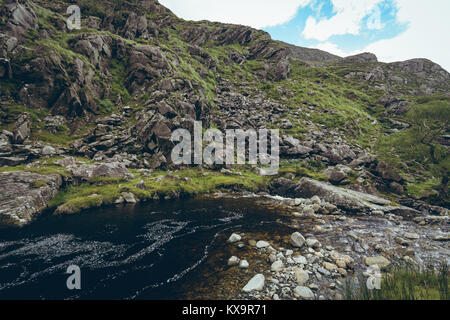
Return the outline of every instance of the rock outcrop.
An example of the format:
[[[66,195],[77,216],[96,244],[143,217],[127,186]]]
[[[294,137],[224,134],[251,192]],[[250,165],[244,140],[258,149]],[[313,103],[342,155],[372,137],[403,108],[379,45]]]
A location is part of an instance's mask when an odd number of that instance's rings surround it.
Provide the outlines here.
[[[372,195],[334,186],[326,183],[307,178],[303,178],[297,183],[284,179],[278,179],[272,182],[272,191],[278,195],[296,198],[310,198],[317,196],[321,199],[326,201],[334,205],[348,213],[369,213],[375,211],[380,211],[390,213],[394,213],[405,216],[418,216],[420,212],[407,207],[392,205],[391,201]]]
[[[48,203],[57,193],[62,184],[62,176],[55,174],[47,175],[43,175],[35,173],[20,171],[12,172],[0,172],[0,224],[4,224],[14,226],[22,226],[29,223],[40,213],[47,207]]]

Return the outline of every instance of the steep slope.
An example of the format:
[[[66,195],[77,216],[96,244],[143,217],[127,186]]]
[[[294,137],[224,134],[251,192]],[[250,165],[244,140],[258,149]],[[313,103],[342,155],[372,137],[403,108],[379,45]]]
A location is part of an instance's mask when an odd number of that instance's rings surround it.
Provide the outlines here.
[[[87,161],[117,161],[132,169],[174,169],[170,159],[170,132],[177,128],[191,129],[195,120],[202,120],[204,128],[280,128],[282,132],[281,148],[283,161],[280,175],[307,176],[325,180],[364,192],[379,193],[417,207],[424,204],[413,202],[420,198],[448,207],[450,74],[432,61],[420,59],[388,64],[379,62],[373,54],[341,58],[319,50],[298,47],[272,40],[267,33],[244,26],[217,23],[183,21],[155,0],[137,1],[78,1],[82,14],[81,29],[69,31],[66,25],[66,10],[72,1],[30,1],[2,0],[0,4],[0,96],[1,106],[0,165],[7,166],[3,170],[18,170],[31,163],[37,171],[44,170],[36,161],[69,155],[81,157]]]

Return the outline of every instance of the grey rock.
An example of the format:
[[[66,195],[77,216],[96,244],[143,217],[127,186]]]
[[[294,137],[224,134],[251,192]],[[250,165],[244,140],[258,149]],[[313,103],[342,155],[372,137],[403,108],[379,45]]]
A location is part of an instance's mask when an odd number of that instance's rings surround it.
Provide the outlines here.
[[[250,280],[242,290],[244,292],[248,293],[254,291],[262,291],[264,287],[265,282],[265,278],[264,275],[260,274],[257,274]]]
[[[61,176],[57,174],[45,175],[34,173],[19,171],[13,172],[0,172],[0,223],[8,225],[21,226],[28,224],[40,213],[47,208],[48,203],[57,193],[62,184],[62,180]]]

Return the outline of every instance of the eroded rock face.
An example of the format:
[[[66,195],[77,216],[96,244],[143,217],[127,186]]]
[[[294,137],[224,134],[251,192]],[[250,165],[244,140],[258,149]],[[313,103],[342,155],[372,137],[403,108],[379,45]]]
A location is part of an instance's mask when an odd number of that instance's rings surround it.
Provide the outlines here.
[[[40,213],[46,208],[48,203],[57,193],[62,184],[62,180],[61,176],[57,174],[45,175],[21,171],[13,172],[0,172],[0,224],[4,224],[12,226],[22,226],[32,221],[34,217]]]
[[[28,3],[23,4],[16,0],[4,0],[4,6],[6,13],[9,17],[6,27],[8,35],[17,38],[22,38],[27,31],[31,29],[37,29],[37,17],[35,13],[31,7]]]

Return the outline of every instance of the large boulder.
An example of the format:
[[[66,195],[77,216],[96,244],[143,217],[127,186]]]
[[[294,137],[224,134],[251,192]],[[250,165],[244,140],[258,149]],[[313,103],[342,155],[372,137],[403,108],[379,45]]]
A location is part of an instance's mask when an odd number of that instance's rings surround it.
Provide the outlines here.
[[[62,177],[57,174],[44,175],[21,171],[13,172],[0,172],[0,224],[11,226],[22,226],[31,222],[35,216],[47,208],[48,203],[57,193],[62,184]]]
[[[71,173],[75,184],[80,184],[91,179],[100,177],[105,178],[131,179],[135,177],[131,173],[125,166],[118,162],[112,162],[110,163],[105,163],[93,165],[74,165],[67,167],[68,171]]]
[[[415,216],[421,213],[416,210],[407,207],[391,205],[391,201],[372,195],[334,186],[327,183],[321,182],[308,178],[302,178],[298,183],[294,183],[286,179],[279,179],[272,182],[272,192],[282,196],[286,196],[294,198],[311,198],[316,196],[325,201],[333,204],[348,213],[368,213],[374,211],[380,211],[393,213],[405,216]]]

